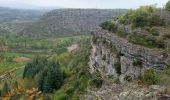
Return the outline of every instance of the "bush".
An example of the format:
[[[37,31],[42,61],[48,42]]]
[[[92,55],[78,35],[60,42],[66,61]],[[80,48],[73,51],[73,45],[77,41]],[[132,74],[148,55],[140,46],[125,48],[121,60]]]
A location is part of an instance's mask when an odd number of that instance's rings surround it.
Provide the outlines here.
[[[107,30],[116,34],[121,37],[125,38],[127,35],[127,33],[121,31],[116,25],[111,22],[108,21],[103,23],[99,26],[103,28],[101,29]]]
[[[113,22],[107,21],[103,23],[99,26],[103,28],[101,29],[107,30],[111,32],[117,32],[117,26],[112,23]]]
[[[115,69],[118,75],[119,74],[120,76],[121,72],[121,66],[120,62],[116,62],[114,65]]]
[[[169,33],[165,33],[163,36],[164,39],[170,39],[170,34]]]
[[[116,34],[121,37],[123,38],[127,38],[126,37],[128,34],[124,32],[123,32],[119,29],[118,28]]]
[[[118,19],[119,23],[123,24],[127,24],[126,17],[127,16],[119,16]]]
[[[165,8],[166,10],[170,11],[170,0],[166,3]]]
[[[142,66],[142,61],[139,59],[135,59],[133,63],[133,66]]]
[[[156,39],[155,37],[151,36],[145,36],[135,35],[131,35],[130,37],[129,35],[128,41],[132,43],[144,46],[150,48],[165,48],[165,44],[163,39]]]
[[[132,77],[130,76],[125,76],[124,80],[129,81],[133,80],[132,79]]]
[[[96,88],[101,88],[102,84],[103,84],[103,80],[101,79],[94,79],[90,81],[90,85]]]
[[[155,8],[151,6],[144,6],[140,7],[140,8],[136,10],[132,10],[128,12],[128,15],[127,15],[130,22],[132,22],[132,25],[136,27],[142,27],[150,25],[149,24],[149,17],[147,16],[151,15],[149,14],[153,12]]]
[[[153,69],[149,69],[144,71],[143,81],[147,84],[149,85],[156,84],[159,82],[160,78],[159,79],[158,75],[156,75],[155,71]]]
[[[159,33],[157,28],[153,27],[148,31],[151,33],[151,34],[155,36],[159,36]]]
[[[155,13],[157,10],[155,6],[143,6],[138,9],[136,10],[129,10],[127,14],[122,16],[120,16],[118,17],[118,21],[123,24],[132,24],[133,27],[139,27],[154,26],[158,26],[166,24],[164,23],[164,19],[158,14],[160,13]]]
[[[166,74],[170,76],[170,67],[168,67],[165,71]]]
[[[117,79],[114,79],[114,83],[119,84],[120,84],[120,82],[119,78],[115,78]]]
[[[164,18],[161,17],[159,13],[155,13],[151,15],[150,14],[149,21],[149,26],[152,26],[150,27],[155,26],[164,26],[165,24]]]
[[[97,37],[96,36],[92,36],[92,41],[93,43],[97,43]]]

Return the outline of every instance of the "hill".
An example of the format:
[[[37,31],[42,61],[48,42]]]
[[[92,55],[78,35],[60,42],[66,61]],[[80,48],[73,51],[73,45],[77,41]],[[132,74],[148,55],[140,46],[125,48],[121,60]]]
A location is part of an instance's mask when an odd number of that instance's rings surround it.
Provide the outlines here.
[[[54,10],[46,14],[38,21],[29,26],[19,33],[20,35],[29,36],[45,36],[69,34],[81,34],[88,33],[91,31],[95,30],[98,26],[101,23],[107,20],[108,20],[114,16],[117,16],[127,11],[125,10],[116,9],[118,10],[112,10],[86,9],[56,9],[58,10]]]
[[[25,20],[36,19],[43,15],[46,11],[47,12],[48,11],[36,10],[30,10],[16,9],[1,7],[0,8],[0,22],[8,22],[14,20],[21,20],[19,19]]]
[[[39,19],[40,17],[41,16],[46,12],[48,11],[36,10],[28,10],[16,9],[8,8],[0,7],[0,34],[3,35],[1,34],[5,35],[4,34],[16,33],[20,31],[25,27],[31,23]]]

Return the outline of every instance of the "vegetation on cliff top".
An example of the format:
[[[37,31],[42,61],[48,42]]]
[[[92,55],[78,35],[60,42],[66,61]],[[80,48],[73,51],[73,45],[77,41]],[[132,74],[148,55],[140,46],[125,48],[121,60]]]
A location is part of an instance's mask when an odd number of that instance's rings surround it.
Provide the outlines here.
[[[102,29],[107,30],[114,33],[121,37],[125,38],[131,43],[132,43],[144,46],[150,48],[159,48],[163,49],[167,48],[167,41],[169,38],[169,31],[167,31],[169,26],[169,25],[166,19],[161,14],[161,12],[165,11],[163,9],[159,9],[154,6],[143,6],[135,10],[130,10],[124,15],[119,16],[117,19],[113,19],[112,21],[108,21],[101,24]],[[125,26],[124,30],[119,24],[121,25],[128,26],[128,27],[130,26],[131,27],[126,30],[130,30],[128,31],[126,31]],[[166,6],[168,6],[169,2],[168,2]],[[127,33],[130,32],[131,30],[131,33]],[[116,23],[120,23],[118,24]]]
[[[143,6],[138,9],[136,10],[129,10],[128,13],[127,13],[124,15],[118,17],[118,21],[122,24],[132,24],[133,27],[143,27],[150,26],[148,27],[157,26],[163,26],[165,24],[164,19],[160,16],[158,12],[160,10],[158,9],[154,6]]]
[[[165,8],[166,10],[170,11],[170,0],[169,0],[166,5]]]

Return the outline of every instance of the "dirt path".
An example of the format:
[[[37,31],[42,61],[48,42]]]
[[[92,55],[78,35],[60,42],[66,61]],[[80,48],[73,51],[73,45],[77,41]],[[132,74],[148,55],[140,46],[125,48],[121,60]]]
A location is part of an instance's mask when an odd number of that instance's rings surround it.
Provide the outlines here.
[[[78,49],[78,45],[76,44],[74,44],[67,48],[68,50],[68,52],[72,52]]]

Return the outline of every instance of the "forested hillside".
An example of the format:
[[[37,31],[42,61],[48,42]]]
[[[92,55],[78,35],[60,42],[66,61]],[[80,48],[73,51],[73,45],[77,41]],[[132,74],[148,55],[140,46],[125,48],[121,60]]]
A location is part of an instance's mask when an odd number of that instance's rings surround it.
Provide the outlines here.
[[[49,10],[42,11],[44,10],[29,10],[15,9],[0,7],[0,32],[1,36],[2,34],[4,35],[13,33],[17,33],[21,31],[23,29],[28,25],[29,25],[40,18],[43,14],[47,12]]]
[[[24,20],[37,19],[41,16],[46,12],[49,10],[46,11],[45,9],[45,11],[41,10],[30,10],[16,9],[8,8],[0,7],[0,22],[9,22],[13,20],[22,20],[20,19]]]
[[[117,16],[121,14],[126,12],[127,11],[122,9],[108,10],[90,9],[56,9],[58,10],[54,10],[46,14],[38,21],[29,26],[19,33],[20,35],[29,36],[38,36],[36,37],[45,36],[52,36],[68,34],[85,34],[95,30],[101,22],[107,21],[108,20],[114,16]]]

